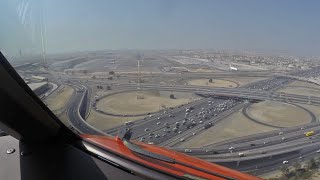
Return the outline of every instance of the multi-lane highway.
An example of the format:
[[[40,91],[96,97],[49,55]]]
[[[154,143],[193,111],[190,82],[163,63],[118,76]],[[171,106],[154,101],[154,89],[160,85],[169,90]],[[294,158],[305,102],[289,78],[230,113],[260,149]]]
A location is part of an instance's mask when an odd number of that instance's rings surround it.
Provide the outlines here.
[[[281,77],[276,77],[269,79],[256,82],[240,88],[217,88],[182,86],[166,86],[150,84],[144,84],[143,89],[173,90],[178,91],[196,92],[208,97],[190,104],[171,109],[161,111],[147,118],[123,125],[132,130],[134,139],[152,144],[156,144],[169,147],[209,161],[223,164],[235,168],[248,171],[253,170],[259,170],[268,171],[272,170],[268,164],[277,163],[283,159],[297,159],[297,157],[310,155],[314,149],[320,148],[320,141],[317,136],[311,138],[304,136],[305,131],[312,130],[316,133],[320,133],[320,124],[314,123],[300,127],[288,128],[281,130],[244,137],[213,144],[200,148],[187,149],[176,148],[175,146],[182,142],[194,137],[225,118],[225,117],[242,108],[250,102],[246,100],[271,100],[294,103],[311,103],[315,105],[320,105],[320,98],[316,97],[278,93],[273,91],[291,82],[291,78]],[[71,125],[78,131],[82,133],[93,134],[109,134],[116,135],[118,130],[121,126],[106,130],[103,132],[91,126],[84,119],[89,107],[91,93],[90,88],[75,85],[76,92],[72,97],[68,110]],[[113,83],[112,87],[120,87],[126,90],[137,90],[138,84]],[[291,75],[307,77],[311,75],[319,74],[318,67],[311,70],[294,73]],[[250,163],[245,163],[259,159],[264,161],[255,161],[254,166]],[[86,82],[89,84],[96,82]],[[104,84],[99,81],[99,85]]]
[[[75,92],[72,96],[70,101],[73,103],[68,103],[67,112],[68,117],[70,123],[75,130],[81,133],[89,134],[106,135],[100,131],[87,123],[84,119],[84,118],[85,117],[80,115],[86,113],[81,113],[82,110],[84,112],[88,110],[84,109],[88,106],[83,106],[82,104],[86,95],[88,92],[87,88],[84,86],[72,86],[75,90]]]

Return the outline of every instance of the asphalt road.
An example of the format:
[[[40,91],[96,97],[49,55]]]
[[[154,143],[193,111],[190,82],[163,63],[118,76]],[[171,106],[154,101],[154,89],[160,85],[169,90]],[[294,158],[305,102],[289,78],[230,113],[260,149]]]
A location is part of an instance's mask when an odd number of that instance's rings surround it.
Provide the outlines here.
[[[286,140],[281,140],[276,136],[272,136],[272,134],[265,134],[261,135],[260,139],[254,139],[258,137],[251,136],[247,141],[244,137],[243,142],[232,146],[236,146],[234,152],[226,152],[230,149],[225,149],[230,146],[230,143],[226,145],[221,144],[219,155],[203,154],[203,150],[200,154],[195,153],[191,154],[210,161],[221,163],[239,163],[236,169],[245,170],[245,171],[256,170],[256,173],[263,172],[271,169],[270,163],[278,163],[283,159],[296,158],[296,152],[299,152],[299,156],[307,156],[307,149],[311,152],[319,147],[320,142],[317,137],[313,140],[303,136],[303,133],[292,130],[293,132],[288,128],[286,136]],[[174,126],[178,127],[175,123],[179,121],[181,124],[185,117],[185,109],[181,107],[181,110],[173,112],[174,117],[168,117],[168,114],[164,114],[160,116],[161,121],[159,125],[157,125],[158,120],[152,119],[131,127],[134,139],[140,138],[146,136],[144,141],[156,138],[156,132],[163,131],[164,127],[160,125],[168,122],[169,128],[173,130]],[[68,114],[71,124],[80,132],[93,134],[102,133],[86,123],[82,118],[77,111],[79,108],[86,91],[82,92],[78,92],[72,97],[74,101],[73,105],[69,109]],[[217,115],[210,118],[210,121],[214,123],[218,118],[220,114],[236,107],[240,104],[243,104],[243,100],[221,99],[213,98],[205,99],[213,101],[211,106],[206,102],[195,104],[194,114],[190,114],[191,118],[196,118],[195,114],[210,110],[212,113],[206,112],[207,115],[216,113],[213,109],[208,108],[212,106],[217,110],[217,106],[232,101],[225,110],[221,110]],[[266,91],[277,89],[292,81],[291,79],[282,77],[278,77],[266,80],[251,84],[241,90],[237,87],[238,93],[251,93],[250,97],[247,95],[245,96],[250,98],[254,97],[253,92],[247,89],[261,89],[262,92],[258,95],[266,94]],[[185,133],[180,133],[164,136],[163,138],[159,137],[155,142],[160,145],[163,142],[170,142],[175,140],[180,136],[185,136],[191,133],[192,129],[181,128]],[[314,70],[297,72],[291,74],[297,76],[302,76],[307,77],[319,73],[318,69]],[[299,99],[309,102],[310,98],[300,96],[286,95],[285,100],[291,98],[296,100]],[[268,99],[283,100],[282,97],[272,94],[268,94]],[[236,152],[240,151],[245,151],[248,155],[244,157],[240,157]],[[268,145],[264,146],[260,145],[261,141],[268,141]],[[259,161],[259,159],[263,159],[268,157],[271,159],[269,160]],[[314,129],[317,134],[320,130],[313,127],[309,127]],[[129,86],[135,87],[137,85],[124,85],[128,88],[131,88]],[[206,123],[201,123],[197,119],[199,127]],[[252,141],[259,145],[252,146]],[[147,127],[150,131],[144,131]],[[152,137],[150,139],[150,133],[153,133]],[[278,157],[282,157],[275,159],[270,157]],[[226,91],[233,91],[231,88]],[[189,87],[184,90],[190,90]],[[266,153],[262,153],[261,151],[266,151]],[[151,88],[155,88],[154,84]],[[247,146],[249,142],[251,146]],[[240,145],[244,143],[247,145]],[[252,161],[254,161],[254,168]],[[143,87],[146,88],[147,84]],[[174,87],[168,87],[169,89]]]
[[[80,133],[89,134],[103,135],[105,134],[90,125],[84,120],[81,116],[79,111],[81,110],[80,107],[83,100],[84,96],[87,91],[85,88],[82,92],[81,89],[78,87],[74,87],[76,91],[72,96],[70,101],[74,103],[69,103],[67,109],[67,116],[68,114],[70,124]]]

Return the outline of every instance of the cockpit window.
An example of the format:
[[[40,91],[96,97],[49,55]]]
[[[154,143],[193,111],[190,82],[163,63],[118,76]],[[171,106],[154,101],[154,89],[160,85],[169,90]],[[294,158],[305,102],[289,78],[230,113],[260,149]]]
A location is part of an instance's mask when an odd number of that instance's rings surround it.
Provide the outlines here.
[[[133,141],[167,148],[234,169],[250,173],[266,179],[317,178],[319,143],[320,70],[319,37],[320,25],[318,21],[320,14],[318,1],[226,1],[191,0],[151,1],[145,0],[129,1],[109,0],[105,1],[19,0],[1,0],[0,5],[0,50],[23,79],[34,92],[65,125],[83,134],[109,135],[116,136],[121,128],[129,129]]]

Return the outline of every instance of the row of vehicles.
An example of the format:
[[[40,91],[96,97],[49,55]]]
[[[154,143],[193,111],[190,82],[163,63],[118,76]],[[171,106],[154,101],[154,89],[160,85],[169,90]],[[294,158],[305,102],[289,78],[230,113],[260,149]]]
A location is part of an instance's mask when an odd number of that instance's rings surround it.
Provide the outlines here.
[[[312,130],[310,131],[308,131],[303,134],[307,137],[313,136],[316,133]],[[239,152],[238,155],[240,157],[244,157],[246,156],[245,152]],[[231,146],[230,148],[229,146],[229,150],[232,152],[234,149],[235,151],[235,148]],[[279,135],[283,135],[284,134],[281,130],[279,133]],[[261,151],[261,154],[266,154],[266,151]],[[288,161],[283,161],[283,164],[288,164]],[[286,140],[286,137],[282,137],[281,140],[284,140],[282,141]],[[320,149],[315,152],[320,153]],[[251,146],[255,146],[255,144],[251,144]],[[265,141],[264,144],[267,144],[267,141]],[[302,131],[305,128],[301,128]]]

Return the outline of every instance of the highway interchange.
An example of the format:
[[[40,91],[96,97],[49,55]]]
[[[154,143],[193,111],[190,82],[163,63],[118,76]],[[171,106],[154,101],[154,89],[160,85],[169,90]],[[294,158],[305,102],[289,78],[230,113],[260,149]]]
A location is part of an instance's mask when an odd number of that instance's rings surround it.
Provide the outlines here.
[[[250,105],[253,103],[268,100],[278,101],[288,103],[303,103],[307,104],[320,105],[320,98],[318,97],[279,93],[274,91],[294,81],[294,79],[281,76],[269,76],[269,79],[251,83],[241,87],[235,88],[213,88],[197,86],[179,85],[143,84],[143,90],[156,89],[162,91],[169,91],[192,92],[204,97],[194,102],[171,109],[162,110],[156,113],[150,114],[145,118],[106,130],[99,130],[87,123],[85,120],[88,114],[91,109],[99,113],[109,114],[94,107],[97,101],[105,97],[103,95],[96,100],[93,98],[91,87],[97,85],[107,85],[127,91],[135,90],[140,86],[135,83],[126,83],[120,82],[110,83],[106,83],[100,80],[90,80],[84,81],[78,80],[70,81],[69,78],[63,79],[54,79],[58,82],[72,86],[75,90],[67,106],[67,113],[72,129],[81,133],[89,134],[106,135],[116,136],[120,128],[129,128],[133,133],[132,140],[141,141],[146,143],[159,145],[203,159],[230,167],[236,169],[253,172],[259,174],[271,171],[277,166],[281,166],[283,160],[289,160],[289,165],[296,161],[300,161],[316,155],[315,153],[320,147],[320,140],[319,136],[307,137],[303,133],[309,130],[313,130],[316,134],[320,133],[320,124],[314,116],[309,124],[297,127],[284,128],[274,131],[242,137],[208,145],[201,148],[181,148],[177,146],[181,143],[195,137],[226,118],[233,113]],[[320,68],[317,67],[310,70],[294,72],[290,75],[305,77],[320,75]],[[112,114],[118,116],[135,116],[128,114]],[[239,153],[244,153],[244,156],[239,156]]]

